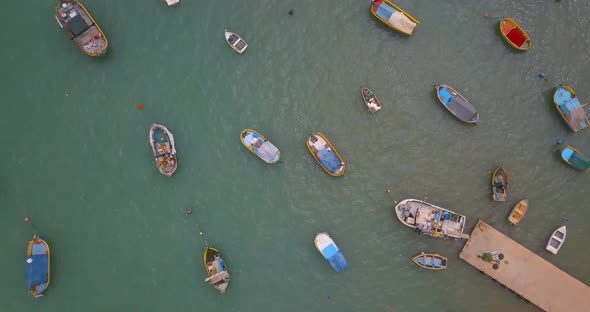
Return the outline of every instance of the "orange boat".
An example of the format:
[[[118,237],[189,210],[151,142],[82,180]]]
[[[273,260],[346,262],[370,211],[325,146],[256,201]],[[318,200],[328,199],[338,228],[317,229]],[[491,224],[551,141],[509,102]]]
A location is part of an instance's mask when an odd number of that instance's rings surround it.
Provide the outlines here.
[[[519,50],[525,51],[531,48],[532,44],[530,39],[527,33],[512,19],[507,17],[502,19],[499,24],[500,31],[503,36],[510,45]]]

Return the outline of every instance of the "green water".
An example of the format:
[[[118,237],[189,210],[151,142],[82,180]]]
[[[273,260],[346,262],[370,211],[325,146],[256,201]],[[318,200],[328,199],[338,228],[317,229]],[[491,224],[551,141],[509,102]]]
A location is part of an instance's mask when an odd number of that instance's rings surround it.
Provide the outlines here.
[[[558,136],[590,155],[590,129],[574,135],[557,114],[551,102],[552,87],[561,82],[573,86],[582,102],[590,101],[588,1],[405,1],[397,3],[422,22],[409,39],[380,24],[368,11],[368,1],[277,1],[261,0],[214,2],[182,0],[180,7],[169,8],[161,1],[85,1],[110,40],[106,58],[88,58],[58,28],[52,15],[53,1],[8,1],[2,11],[2,139],[4,154],[0,184],[1,272],[0,311],[432,311],[533,311],[538,310],[457,258],[464,241],[438,240],[416,234],[398,222],[392,211],[393,200],[416,197],[467,215],[469,232],[480,218],[588,285],[590,281],[588,244],[590,212],[587,199],[590,177],[564,165],[555,152]],[[21,220],[28,215],[52,247],[52,279],[44,299],[29,298],[25,286],[25,252],[33,230]],[[148,143],[148,128],[154,121],[165,125],[174,133],[180,167],[171,179],[157,172]],[[348,164],[345,177],[330,178],[309,155],[304,142],[311,131],[324,131]],[[439,105],[431,85],[444,82],[456,87],[479,109],[481,125],[463,125]],[[232,276],[228,292],[222,296],[202,281],[206,274],[201,261],[205,240],[222,251]],[[239,132],[249,126],[268,136],[283,152],[282,162],[269,167],[239,144]],[[525,53],[514,52],[498,34],[497,20],[482,17],[485,11],[492,17],[510,15],[533,37],[533,48]],[[330,231],[351,264],[342,273],[335,273],[315,249],[312,239],[317,231]],[[488,184],[492,169],[500,163],[509,170],[512,193],[507,203],[492,203]],[[450,258],[449,270],[442,272],[423,271],[408,260],[421,251],[438,252]],[[548,236],[568,218],[568,240],[556,257],[543,250]],[[369,86],[386,106],[374,116],[366,112],[360,99],[360,86]],[[505,219],[513,204],[525,197],[530,201],[529,213],[518,227],[510,227]],[[243,36],[251,47],[239,56],[222,39],[225,26]],[[190,216],[182,212],[189,206],[194,210]],[[536,77],[544,71],[547,80]]]

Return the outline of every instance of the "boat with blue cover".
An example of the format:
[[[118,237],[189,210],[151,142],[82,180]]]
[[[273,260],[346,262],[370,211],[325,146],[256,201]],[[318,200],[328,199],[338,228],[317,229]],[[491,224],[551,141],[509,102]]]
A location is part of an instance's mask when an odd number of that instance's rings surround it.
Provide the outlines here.
[[[420,22],[395,4],[388,0],[372,0],[370,10],[373,15],[382,22],[392,28],[406,35],[412,35],[415,28]]]
[[[336,272],[339,272],[345,268],[348,264],[348,263],[341,251],[331,238],[329,234],[325,232],[321,232],[316,234],[314,241],[317,250],[321,253],[324,258]]]
[[[438,98],[445,108],[450,111],[453,115],[462,121],[466,123],[475,124],[479,124],[479,115],[477,111],[469,101],[454,89],[446,84],[436,85],[435,84],[435,88]]]
[[[466,216],[454,212],[417,199],[405,199],[395,206],[394,210],[400,222],[413,229],[420,234],[426,235],[437,238],[445,238],[449,237],[467,239],[469,235],[463,233],[465,228]]]
[[[572,131],[577,132],[589,126],[590,122],[588,117],[590,114],[590,110],[587,103],[582,105],[577,97],[575,92],[571,87],[564,85],[560,85],[554,90],[553,100],[559,113]]]
[[[507,171],[502,166],[498,166],[494,171],[492,175],[492,179],[491,183],[493,192],[492,199],[495,201],[506,201],[508,195],[509,189],[509,181]]]
[[[160,172],[161,173],[167,176],[171,176],[177,170],[177,160],[174,139],[172,134],[165,126],[157,124],[153,124],[150,129],[149,134],[149,142],[152,149],[156,165]]]
[[[78,0],[59,0],[55,10],[55,18],[60,27],[68,32],[73,40],[84,53],[90,56],[102,56],[106,53],[108,46],[108,40],[103,31],[83,5]]]
[[[50,281],[50,248],[46,241],[41,238],[37,233],[35,233],[32,240],[28,243],[26,264],[27,262],[27,270],[26,274],[27,282],[27,288],[29,292],[33,297],[38,298],[43,296],[43,292],[48,288]]]
[[[435,253],[426,253],[422,252],[421,254],[416,256],[412,258],[412,261],[419,266],[425,269],[434,270],[442,270],[447,269],[448,258],[447,258]]]
[[[578,150],[572,146],[567,146],[561,150],[561,156],[564,161],[573,167],[581,171],[586,172],[590,172],[590,160],[583,154]]]
[[[269,164],[275,164],[280,160],[281,154],[280,150],[268,140],[268,138],[262,135],[256,131],[252,129],[245,129],[241,132],[240,139],[242,144],[250,151],[264,161]]]
[[[212,247],[206,247],[203,260],[208,276],[204,281],[211,285],[220,292],[223,293],[226,291],[229,284],[230,276],[218,250]]]
[[[308,149],[312,155],[325,171],[332,176],[341,176],[345,170],[345,164],[342,158],[324,135],[320,131],[315,133],[311,134],[306,142]]]

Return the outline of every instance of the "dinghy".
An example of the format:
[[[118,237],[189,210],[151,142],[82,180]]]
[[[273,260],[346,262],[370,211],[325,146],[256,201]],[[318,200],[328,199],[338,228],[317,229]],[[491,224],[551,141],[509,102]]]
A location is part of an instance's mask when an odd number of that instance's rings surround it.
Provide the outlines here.
[[[566,226],[563,226],[554,231],[548,242],[546,246],[546,249],[556,255],[562,246],[566,238]]]
[[[414,257],[412,261],[419,266],[425,269],[434,270],[443,270],[447,268],[448,259],[438,254],[426,253],[422,252],[421,254]]]
[[[382,22],[392,28],[408,36],[413,34],[414,29],[420,22],[399,7],[388,0],[372,0],[370,10],[373,15]]]
[[[370,89],[366,88],[362,88],[362,92],[361,92],[363,100],[369,112],[374,113],[378,111],[383,107],[382,103],[381,103]]]
[[[174,138],[172,134],[165,126],[157,124],[153,124],[150,129],[149,134],[149,140],[155,160],[156,165],[160,172],[161,173],[167,176],[172,176],[177,167],[176,149],[175,148]]]
[[[308,149],[316,161],[321,165],[324,170],[332,176],[341,176],[345,170],[345,164],[342,158],[328,140],[320,131],[311,135],[306,142]]]
[[[590,172],[590,160],[583,154],[578,150],[572,146],[567,146],[561,150],[561,156],[564,161],[570,165],[578,170],[585,172]]]
[[[572,131],[577,132],[589,126],[590,124],[588,117],[590,113],[588,104],[581,104],[574,91],[571,87],[564,85],[560,85],[554,90],[553,100],[559,113],[564,121],[566,122]]]
[[[463,233],[465,227],[466,217],[449,210],[434,205],[420,200],[412,199],[405,199],[395,206],[395,213],[401,223],[413,229],[420,234],[431,236],[437,238],[443,238],[452,237],[457,239],[461,238],[466,239],[470,236]]]
[[[244,129],[240,135],[240,139],[242,143],[246,148],[268,164],[273,164],[277,163],[280,159],[281,153],[278,148],[271,143],[268,138],[251,129]]]
[[[492,176],[492,189],[493,193],[492,198],[495,201],[506,201],[508,194],[509,181],[507,172],[502,166],[498,166],[495,170]]]
[[[206,247],[204,254],[204,264],[207,271],[208,277],[204,280],[211,285],[220,292],[223,293],[225,292],[229,284],[230,276],[227,270],[219,252],[217,249],[210,247]]]
[[[324,258],[336,272],[339,272],[345,268],[348,264],[347,260],[346,260],[341,251],[334,242],[328,233],[324,232],[316,234],[314,241],[317,250],[321,253]]]
[[[49,246],[46,241],[42,239],[35,233],[32,240],[28,244],[26,264],[27,272],[26,276],[27,280],[27,287],[28,291],[35,299],[43,296],[43,292],[48,288],[50,281],[50,251]]]
[[[446,84],[440,85],[435,85],[435,89],[437,93],[438,98],[443,105],[448,110],[456,117],[466,123],[475,124],[479,123],[479,114],[469,101],[466,99],[454,89]]]
[[[509,222],[515,225],[521,222],[525,215],[527,211],[529,203],[527,199],[523,199],[516,204],[512,210],[508,218]]]
[[[241,37],[236,34],[225,29],[224,31],[225,35],[226,41],[230,46],[230,47],[240,54],[241,54],[247,49],[248,45]]]
[[[502,35],[509,44],[513,47],[524,52],[532,47],[532,43],[528,35],[512,18],[507,17],[500,20],[499,24],[499,28]]]
[[[79,1],[75,0],[59,0],[55,10],[55,18],[60,27],[68,32],[73,40],[84,53],[90,56],[101,56],[106,53],[108,46],[108,40],[99,26],[95,21],[91,15]]]

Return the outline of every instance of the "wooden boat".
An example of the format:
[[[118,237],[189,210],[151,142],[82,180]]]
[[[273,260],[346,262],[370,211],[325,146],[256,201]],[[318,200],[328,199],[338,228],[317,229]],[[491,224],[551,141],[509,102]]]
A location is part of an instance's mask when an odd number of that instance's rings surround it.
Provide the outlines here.
[[[506,201],[508,195],[509,189],[509,181],[507,172],[502,166],[498,166],[495,170],[492,176],[492,180],[491,184],[493,193],[492,198],[495,201]]]
[[[332,176],[341,176],[345,171],[345,164],[342,158],[324,135],[320,132],[317,132],[310,135],[306,142],[308,149],[312,155],[325,171]]]
[[[580,102],[576,95],[575,91],[570,87],[565,85],[560,85],[554,90],[553,100],[560,115],[572,131],[577,132],[589,126],[590,124],[589,118],[590,108],[587,104],[580,104]]]
[[[390,27],[406,35],[412,35],[415,28],[420,22],[402,9],[388,0],[373,0],[371,3],[370,11],[376,18]]]
[[[362,88],[362,90],[361,94],[364,102],[369,112],[374,113],[378,111],[383,107],[382,103],[381,103],[370,89],[366,88]]]
[[[578,170],[585,172],[590,172],[590,160],[583,154],[578,150],[572,146],[567,146],[561,150],[561,156],[564,161],[570,165]]]
[[[35,233],[32,240],[28,242],[27,255],[27,288],[29,292],[33,297],[38,298],[43,296],[43,292],[48,288],[50,281],[50,248],[46,241],[40,238],[37,233]]]
[[[241,142],[246,148],[268,164],[273,164],[277,163],[280,159],[281,154],[280,150],[269,141],[268,138],[262,135],[254,130],[250,129],[244,129],[241,133],[240,138]]]
[[[445,84],[440,85],[435,85],[435,89],[437,93],[438,98],[444,106],[448,110],[456,117],[462,121],[466,123],[475,124],[479,123],[479,114],[470,102],[453,88]]]
[[[527,211],[529,203],[527,199],[523,199],[516,204],[512,210],[508,218],[509,222],[515,225],[521,222],[525,215]]]
[[[507,17],[500,20],[499,24],[499,28],[502,35],[509,44],[513,47],[524,52],[532,47],[532,43],[528,35],[512,18]]]
[[[324,258],[332,267],[336,272],[340,272],[342,270],[349,264],[338,247],[334,242],[328,233],[323,232],[321,233],[317,233],[315,237],[314,242],[317,250],[321,253]]]
[[[106,53],[108,46],[108,40],[100,27],[95,21],[91,15],[79,1],[75,0],[59,0],[55,10],[55,18],[61,28],[67,31],[73,40],[83,52],[90,56],[101,56]]]
[[[218,250],[214,248],[210,247],[206,247],[203,260],[208,276],[204,281],[211,285],[220,292],[223,293],[226,291],[229,284],[230,276]]]
[[[175,148],[174,138],[172,134],[165,126],[157,124],[153,124],[150,129],[149,134],[149,140],[155,160],[156,165],[160,172],[161,173],[167,176],[171,176],[176,171],[177,165],[176,149]]]
[[[463,233],[465,227],[466,217],[449,210],[434,205],[420,200],[412,199],[405,199],[395,206],[395,213],[401,223],[409,227],[414,229],[420,234],[431,236],[437,238],[443,238],[452,237],[457,239],[461,238],[466,239],[470,236]]]
[[[421,254],[416,256],[412,258],[412,261],[419,266],[425,269],[434,270],[443,270],[447,268],[448,259],[438,254],[432,253],[426,253],[422,252]]]
[[[225,31],[224,29],[226,41],[230,46],[230,47],[240,54],[241,54],[247,49],[248,45],[240,36],[236,34],[225,29]]]
[[[546,249],[556,255],[562,246],[566,238],[566,226],[562,226],[553,232],[546,246]]]

